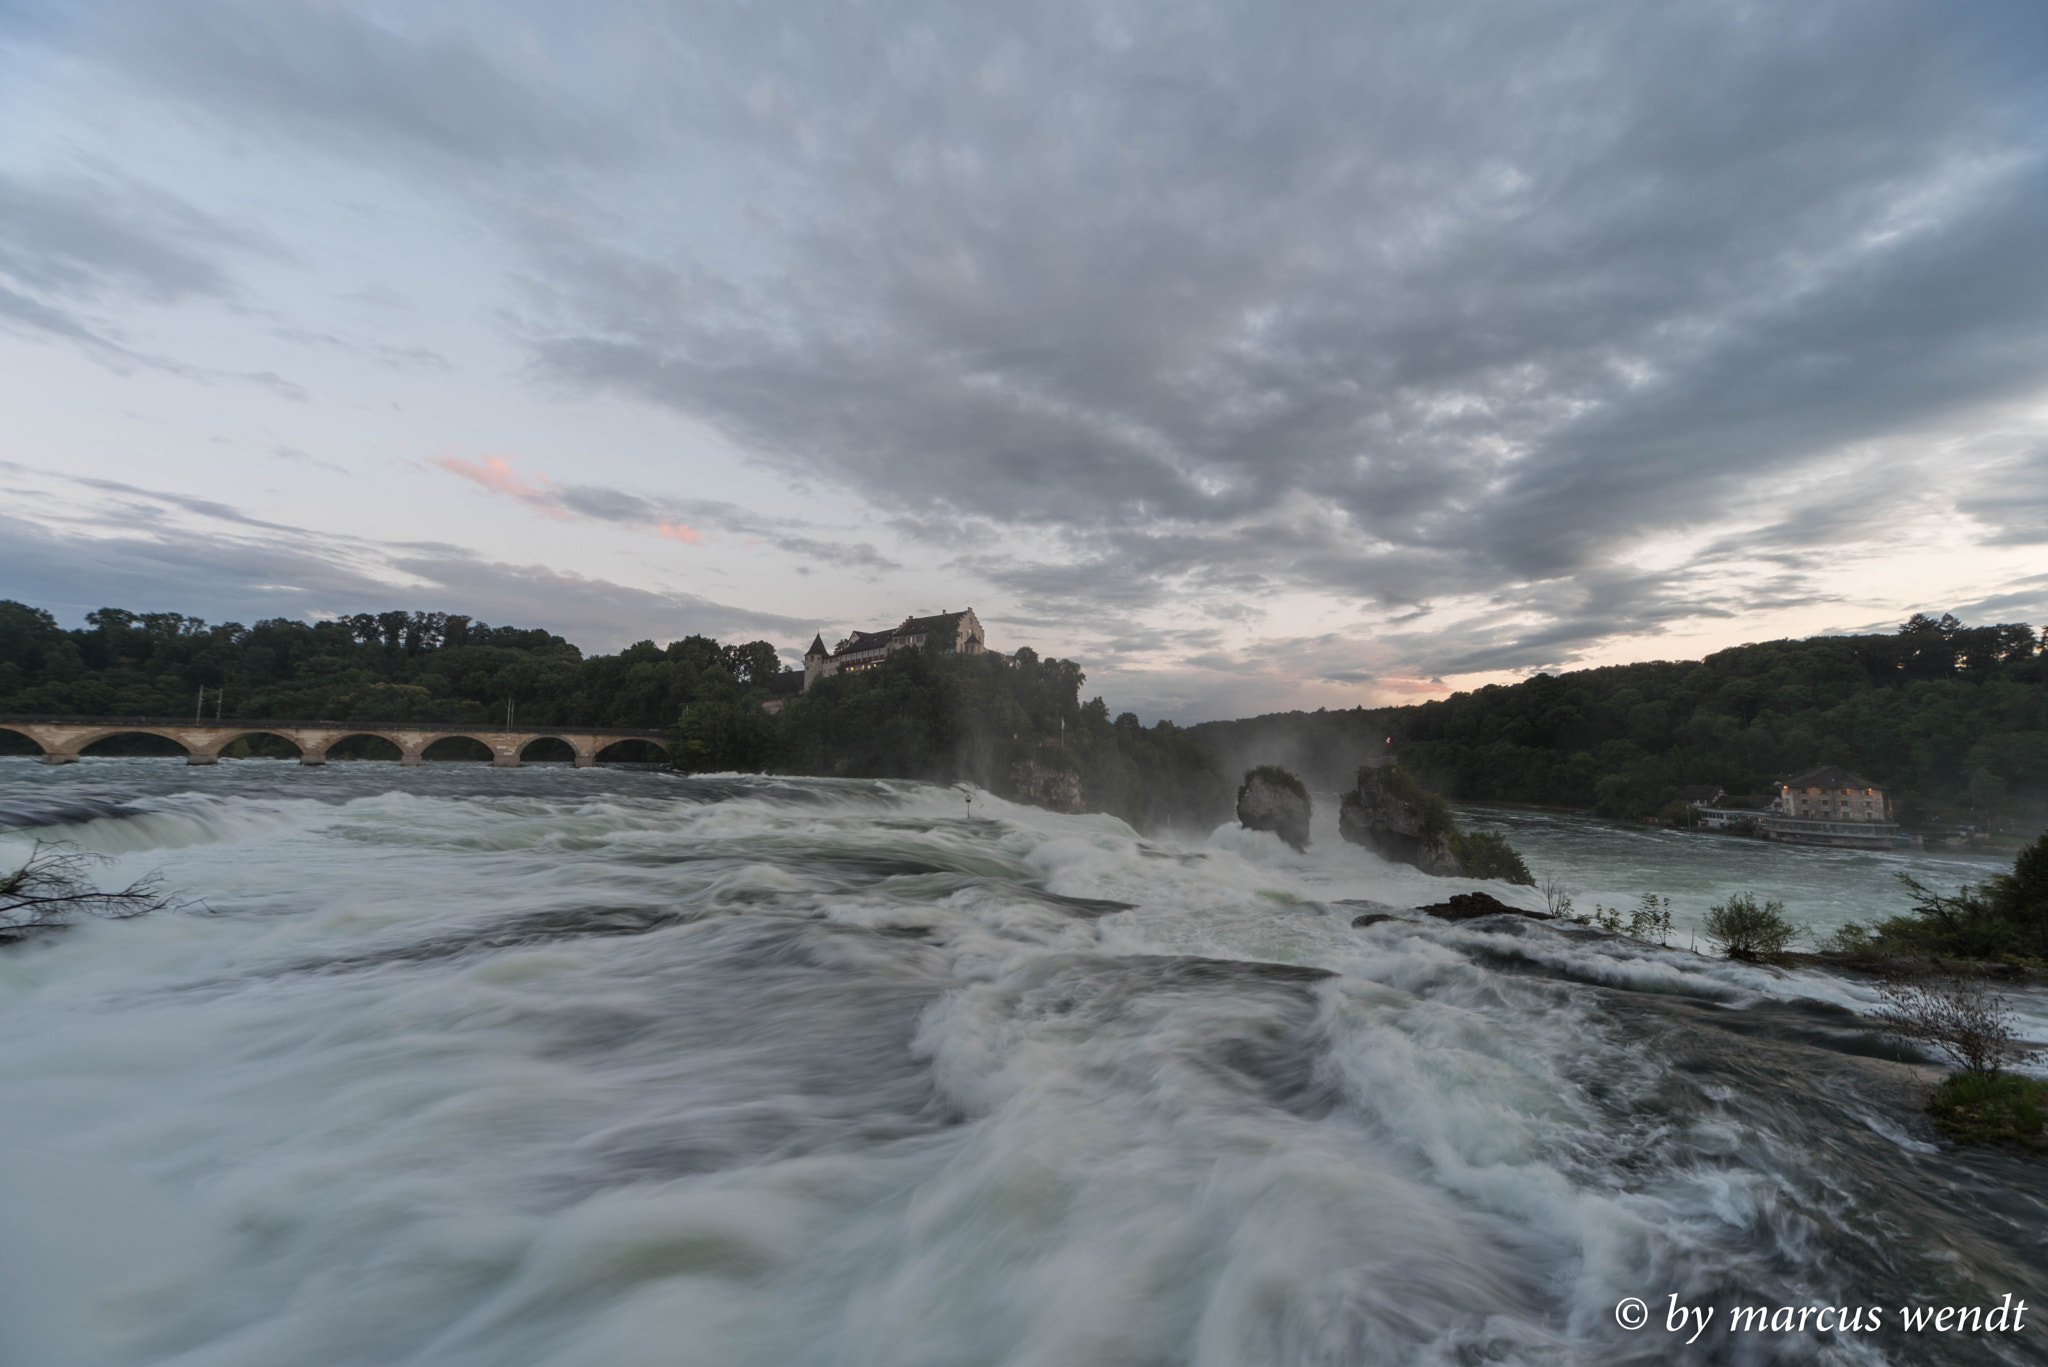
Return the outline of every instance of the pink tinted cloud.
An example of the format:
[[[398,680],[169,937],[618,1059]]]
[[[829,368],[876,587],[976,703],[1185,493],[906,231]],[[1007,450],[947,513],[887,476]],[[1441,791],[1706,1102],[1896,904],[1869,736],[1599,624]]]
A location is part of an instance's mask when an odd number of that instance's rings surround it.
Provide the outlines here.
[[[512,458],[488,455],[476,460],[445,454],[432,458],[433,465],[467,480],[491,492],[515,498],[546,516],[565,521],[583,521],[583,515],[565,505],[552,480],[541,474],[531,482],[513,469]],[[659,537],[693,545],[702,543],[703,535],[699,529],[679,521],[652,519],[644,520],[621,518],[623,524],[650,527]]]
[[[558,520],[578,520],[575,515],[561,505],[556,494],[548,487],[552,482],[544,476],[539,477],[539,485],[530,483],[512,469],[511,459],[499,456],[487,456],[475,461],[445,454],[432,459],[433,464],[493,492],[516,498],[545,515]]]
[[[434,457],[432,464],[472,481],[489,490],[527,500],[545,498],[541,490],[529,484],[512,470],[509,459],[494,456],[472,461],[449,455]]]

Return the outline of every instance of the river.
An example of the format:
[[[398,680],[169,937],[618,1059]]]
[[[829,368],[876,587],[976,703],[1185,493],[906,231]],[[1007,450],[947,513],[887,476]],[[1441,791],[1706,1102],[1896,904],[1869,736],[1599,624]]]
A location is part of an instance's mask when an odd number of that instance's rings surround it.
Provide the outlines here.
[[[0,759],[0,863],[40,836],[110,854],[109,882],[158,869],[192,906],[0,948],[0,1361],[13,1367],[1203,1367],[1405,1363],[2038,1363],[2048,1282],[2048,1183],[2035,1160],[1941,1146],[1915,1109],[1933,1068],[1897,1062],[1859,1016],[1869,987],[1825,972],[1779,972],[1528,921],[1349,923],[1365,903],[1404,909],[1471,885],[1395,868],[1338,841],[1327,802],[1306,855],[1234,826],[1172,840],[933,785],[596,770],[102,759],[57,768]],[[1589,903],[1666,892],[1689,918],[1730,888],[1774,894],[1816,925],[1874,908],[1900,866],[1950,884],[1994,866],[1936,856],[1842,855],[1489,810],[1541,873],[1553,867]],[[1878,1332],[1730,1331],[1734,1305],[1884,1307]],[[1899,1306],[1996,1305],[2008,1292],[2030,1304],[2020,1333],[1906,1333]],[[1666,1330],[1669,1297],[1720,1312],[1694,1344]],[[1626,1297],[1653,1307],[1645,1329],[1616,1324]]]

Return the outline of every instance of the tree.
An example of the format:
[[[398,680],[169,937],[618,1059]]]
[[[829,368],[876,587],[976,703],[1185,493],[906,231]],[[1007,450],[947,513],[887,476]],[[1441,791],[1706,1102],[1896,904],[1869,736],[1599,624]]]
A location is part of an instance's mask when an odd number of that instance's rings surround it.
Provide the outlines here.
[[[2007,787],[2005,780],[1987,767],[1980,767],[1971,774],[1969,782],[1969,795],[1972,806],[1983,811],[1986,816],[1987,824],[1994,820],[2006,797]]]
[[[743,684],[765,685],[781,671],[780,657],[774,646],[769,642],[758,640],[739,646],[724,646],[721,651],[721,664],[734,679]]]
[[[122,889],[108,892],[97,889],[90,880],[93,868],[112,863],[111,859],[67,844],[36,841],[25,861],[10,873],[0,874],[0,943],[15,940],[32,931],[61,926],[80,913],[113,918],[135,917],[173,905],[174,899],[162,889],[160,875],[154,872]]]
[[[1703,922],[1709,938],[1721,946],[1727,957],[1752,960],[1777,958],[1803,930],[1786,919],[1782,902],[1772,899],[1759,903],[1753,894],[1742,893],[1731,896],[1727,902],[1711,906]]]

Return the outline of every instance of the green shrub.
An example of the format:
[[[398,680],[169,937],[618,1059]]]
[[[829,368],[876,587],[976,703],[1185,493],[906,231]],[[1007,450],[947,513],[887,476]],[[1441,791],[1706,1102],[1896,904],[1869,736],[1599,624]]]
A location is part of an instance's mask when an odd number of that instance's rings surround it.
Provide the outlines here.
[[[2010,1143],[2037,1150],[2048,1149],[2048,1141],[2043,1132],[2043,1110],[2048,1107],[2048,1084],[2025,1075],[2007,1073],[1991,1074],[1960,1072],[1950,1076],[1928,1101],[1926,1109],[1940,1131],[1959,1142]]]
[[[2044,834],[2017,854],[2012,871],[1996,874],[1982,884],[1962,886],[1954,896],[1939,895],[1908,875],[1899,874],[1900,881],[1914,897],[1913,918],[1891,918],[1878,927],[1878,936],[1901,950],[1977,958],[2048,959],[2048,832]]]
[[[1254,780],[1262,780],[1292,792],[1306,802],[1310,801],[1309,793],[1300,779],[1285,768],[1275,765],[1261,765],[1247,771],[1235,796],[1235,801],[1242,803]]]
[[[1849,921],[1840,927],[1819,946],[1825,950],[1861,958],[1875,956],[1881,953],[1881,942],[1872,935],[1869,929],[1857,922]]]
[[[1503,834],[1496,832],[1480,832],[1462,833],[1454,830],[1449,837],[1450,847],[1466,877],[1502,879],[1513,884],[1535,887],[1535,881],[1524,860],[1509,844]]]
[[[1610,909],[1596,902],[1593,913],[1567,916],[1578,924],[1594,926],[1611,933],[1622,934],[1645,942],[1667,946],[1674,927],[1671,899],[1646,892],[1637,907],[1625,916],[1619,909]],[[1568,912],[1570,903],[1568,898],[1564,902]]]
[[[1752,894],[1740,893],[1710,908],[1703,923],[1706,933],[1728,957],[1742,959],[1767,959],[1779,957],[1804,930],[1785,919],[1783,903],[1774,898],[1760,903]]]

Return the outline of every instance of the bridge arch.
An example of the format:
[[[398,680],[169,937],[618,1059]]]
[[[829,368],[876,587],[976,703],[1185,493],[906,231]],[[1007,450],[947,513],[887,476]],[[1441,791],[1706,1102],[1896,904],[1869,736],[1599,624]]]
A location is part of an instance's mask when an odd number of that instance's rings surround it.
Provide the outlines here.
[[[42,743],[34,736],[27,731],[12,726],[0,725],[0,755],[38,756],[47,753]],[[13,740],[19,740],[26,748],[12,744]]]
[[[329,762],[336,747],[345,747],[343,755],[338,762],[352,762],[358,760],[391,762],[404,760],[407,752],[406,745],[396,734],[371,727],[358,730],[343,730],[325,737],[314,735],[310,746],[302,746],[301,762],[305,764],[323,764]],[[367,739],[379,742],[392,753],[385,755],[358,755],[350,752],[364,747],[346,744]]]
[[[484,755],[466,754],[458,762],[476,762],[480,760],[495,760],[498,749],[482,736],[466,731],[450,731],[424,734],[417,740],[415,752],[423,762],[428,759],[427,752],[450,741],[465,741],[482,749]],[[454,761],[457,757],[444,754],[429,762]]]
[[[520,762],[555,763],[566,762],[579,765],[583,759],[583,751],[572,741],[564,737],[547,733],[536,733],[518,742],[518,757]],[[535,754],[535,747],[540,747],[542,752]]]
[[[83,756],[93,747],[106,741],[128,736],[145,736],[166,742],[177,755],[182,755],[189,763],[195,759],[197,752],[181,738],[165,730],[145,725],[113,725],[95,729],[83,735],[71,738],[71,743],[61,752],[74,756]],[[171,758],[172,752],[165,753],[146,757]]]
[[[236,732],[227,736],[214,747],[214,755],[220,756],[240,742],[260,739],[274,739],[290,747],[292,754],[288,756],[258,756],[252,755],[238,756],[234,758],[290,758],[304,762],[306,751],[305,745],[297,738],[282,730],[258,727]]]
[[[668,747],[662,742],[651,738],[629,737],[612,741],[597,748],[593,758],[596,763],[611,763],[670,762],[671,756]],[[654,758],[643,758],[642,754],[630,752],[624,754],[616,753],[623,747],[634,747],[642,751],[654,751]]]

